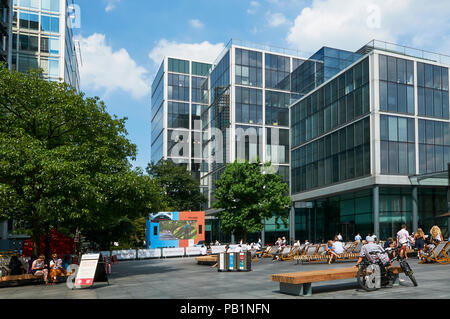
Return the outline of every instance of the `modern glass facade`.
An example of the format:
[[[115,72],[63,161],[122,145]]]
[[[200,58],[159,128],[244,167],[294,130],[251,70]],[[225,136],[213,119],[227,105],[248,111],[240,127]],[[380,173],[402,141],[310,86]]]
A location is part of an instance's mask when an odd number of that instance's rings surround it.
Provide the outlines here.
[[[24,73],[31,69],[41,68],[43,71],[43,77],[50,81],[63,81],[78,90],[80,78],[75,44],[73,40],[71,21],[68,8],[72,1],[66,0],[14,0],[12,50],[12,69]]]
[[[11,62],[11,56],[12,34],[12,29],[11,25],[12,19],[12,0],[0,0],[0,62],[4,62],[10,64]]]
[[[444,171],[450,159],[450,129],[448,85],[449,67],[435,61],[366,46],[356,53],[324,47],[308,59],[252,47],[245,47],[231,42],[207,73],[201,64],[164,60],[171,65],[166,68],[167,98],[162,100],[164,128],[168,127],[166,142],[157,136],[162,126],[152,125],[152,142],[177,153],[171,158],[181,160],[201,182],[203,192],[209,197],[209,208],[214,200],[214,184],[224,170],[226,164],[238,160],[251,160],[271,161],[277,172],[290,186],[294,205],[290,215],[291,223],[287,228],[268,219],[264,228],[266,243],[282,235],[302,240],[323,241],[330,239],[340,232],[350,241],[357,232],[364,236],[375,231],[380,239],[394,235],[402,223],[406,223],[411,231],[421,227],[427,232],[432,224],[438,224],[447,237],[448,219],[439,216],[446,210],[446,181],[419,183],[412,181],[422,175]],[[220,233],[220,222],[213,220],[209,223],[211,240]],[[249,234],[256,240],[261,234]],[[161,150],[160,154],[167,155],[169,150]],[[156,110],[151,116],[158,116]]]
[[[412,182],[423,174],[432,174],[445,171],[450,160],[450,129],[449,124],[448,67],[436,62],[380,50],[370,50],[359,60],[353,63],[291,106],[291,153],[292,157],[291,178],[291,188],[292,196],[298,207],[304,207],[307,202],[310,208],[295,208],[295,235],[300,239],[326,241],[340,232],[350,241],[357,232],[364,236],[375,231],[380,239],[394,236],[404,222],[411,232],[419,227],[427,233],[434,224],[441,226],[444,236],[448,236],[448,218],[439,216],[447,211],[446,178],[422,183]],[[358,89],[362,90],[348,99],[342,96]],[[317,110],[326,108],[331,102],[331,108],[320,114]]]
[[[179,165],[185,166],[199,182],[207,170],[203,156],[202,142],[204,138],[204,119],[201,114],[208,105],[208,99],[205,100],[205,82],[208,82],[208,76],[211,64],[200,62],[169,57],[165,57],[152,84],[151,103],[151,161],[155,163],[162,159],[170,160]],[[201,190],[204,191],[204,185]]]

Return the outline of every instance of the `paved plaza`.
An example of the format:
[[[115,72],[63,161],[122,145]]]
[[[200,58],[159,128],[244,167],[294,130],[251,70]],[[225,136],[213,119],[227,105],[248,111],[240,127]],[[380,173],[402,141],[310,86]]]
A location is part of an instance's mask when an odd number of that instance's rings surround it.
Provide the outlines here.
[[[35,285],[18,287],[0,288],[0,299],[29,299],[33,298],[56,299],[207,299],[276,299],[327,298],[331,299],[342,298],[348,299],[363,298],[384,298],[389,299],[408,298],[424,298],[435,299],[450,298],[450,265],[428,264],[419,264],[417,259],[409,259],[419,285],[415,289],[409,279],[402,274],[400,278],[404,279],[399,286],[391,288],[384,288],[374,292],[367,292],[360,290],[356,284],[356,279],[349,279],[317,283],[313,283],[313,297],[298,297],[283,294],[279,292],[279,283],[269,281],[271,274],[345,267],[352,267],[354,263],[296,265],[294,262],[273,262],[269,259],[252,263],[252,272],[221,272],[204,265],[197,265],[194,258],[169,258],[137,261],[124,261],[112,266],[113,273],[109,277],[110,285],[102,283],[96,283],[93,289],[71,290],[64,283],[51,286]]]

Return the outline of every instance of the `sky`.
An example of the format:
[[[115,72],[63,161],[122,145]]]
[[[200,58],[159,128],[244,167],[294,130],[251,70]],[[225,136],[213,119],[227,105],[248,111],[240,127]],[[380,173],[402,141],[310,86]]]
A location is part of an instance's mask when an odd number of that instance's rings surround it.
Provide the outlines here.
[[[81,79],[81,89],[88,96],[98,96],[104,101],[110,114],[128,118],[127,123],[128,138],[137,145],[138,155],[132,166],[145,169],[151,158],[150,143],[150,115],[151,111],[150,86],[164,56],[168,55],[213,62],[231,39],[295,50],[303,57],[308,57],[323,46],[328,46],[355,51],[373,39],[381,40],[430,51],[450,55],[450,0],[421,1],[417,0],[195,0],[74,0],[79,7],[80,27],[73,30],[80,43],[82,62],[80,67]]]

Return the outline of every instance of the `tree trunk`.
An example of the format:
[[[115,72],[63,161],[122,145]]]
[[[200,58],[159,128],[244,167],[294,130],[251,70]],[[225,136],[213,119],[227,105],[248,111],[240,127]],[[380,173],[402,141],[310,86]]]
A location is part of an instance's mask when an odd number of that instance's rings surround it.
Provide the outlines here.
[[[46,258],[46,260],[51,260],[51,256],[50,246],[51,242],[50,227],[48,223],[45,226],[45,239],[44,254]]]
[[[39,219],[36,212],[34,212],[32,227],[32,245],[33,243],[32,250],[32,257],[33,259],[37,259],[40,254],[40,237],[41,233],[39,225]]]

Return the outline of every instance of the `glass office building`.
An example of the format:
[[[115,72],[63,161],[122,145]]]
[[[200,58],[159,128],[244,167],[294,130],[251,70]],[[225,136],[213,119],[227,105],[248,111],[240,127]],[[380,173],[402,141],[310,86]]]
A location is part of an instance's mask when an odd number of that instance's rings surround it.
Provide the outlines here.
[[[12,0],[0,0],[0,62],[4,62],[9,64],[10,66],[11,62],[11,56],[12,34],[12,26],[11,28],[12,20]]]
[[[421,227],[427,234],[433,225],[440,225],[444,237],[448,237],[449,217],[443,216],[447,211],[447,165],[450,161],[449,76],[448,64],[444,64],[445,56],[439,55],[425,57],[424,52],[406,52],[408,48],[396,46],[387,48],[385,43],[373,42],[359,51],[360,58],[327,80],[291,106],[291,195],[295,203],[290,216],[296,220],[290,229],[291,236],[301,240],[326,241],[341,231],[346,240],[352,240],[357,232],[364,237],[369,233],[375,232],[380,239],[394,236],[404,222],[412,232]]]
[[[193,62],[165,58],[152,87],[152,160],[167,158],[182,164],[195,172],[200,166],[199,178],[203,192],[208,198],[206,240],[229,240],[220,231],[220,221],[214,218],[216,212],[211,205],[214,200],[214,184],[223,172],[226,164],[238,160],[253,160],[270,161],[290,187],[294,204],[290,212],[288,228],[268,219],[261,234],[250,234],[250,240],[262,236],[268,243],[280,235],[301,240],[326,241],[339,232],[349,241],[358,233],[364,236],[375,231],[379,238],[393,237],[403,222],[414,232],[419,226],[426,232],[436,223],[448,237],[448,217],[442,216],[447,210],[447,165],[450,161],[450,120],[449,116],[448,65],[443,56],[374,41],[355,52],[324,47],[307,59],[293,53],[237,42],[232,39],[207,72],[197,75],[199,82],[193,81]],[[201,165],[193,166],[193,160],[201,161]],[[195,130],[194,117],[200,122]]]
[[[207,79],[211,67],[210,63],[188,60],[184,60],[172,57],[165,57],[153,82],[151,92],[151,161],[156,162],[162,159],[170,160],[179,165],[185,166],[199,182],[207,170],[203,156],[202,143],[204,133],[201,114],[208,106],[208,101],[204,99],[207,93],[202,86]]]
[[[78,61],[76,51],[76,45],[73,40],[73,36],[69,6],[73,4],[73,0],[14,0],[12,48],[12,56],[11,63],[12,69],[21,72],[25,72],[32,68],[39,68],[43,69],[43,77],[50,81],[62,81],[79,90],[79,83],[80,79]]]
[[[74,43],[71,23],[73,15],[68,8],[73,4],[73,0],[0,0],[0,61],[6,61],[12,71],[26,72],[30,69],[43,68],[43,78],[49,81],[64,82],[70,85],[78,91],[80,84],[79,66],[76,52],[76,44]],[[28,236],[14,235],[14,222],[10,220],[0,222],[0,250],[19,249],[13,243],[19,244],[23,238]],[[19,239],[14,242],[13,237]]]

